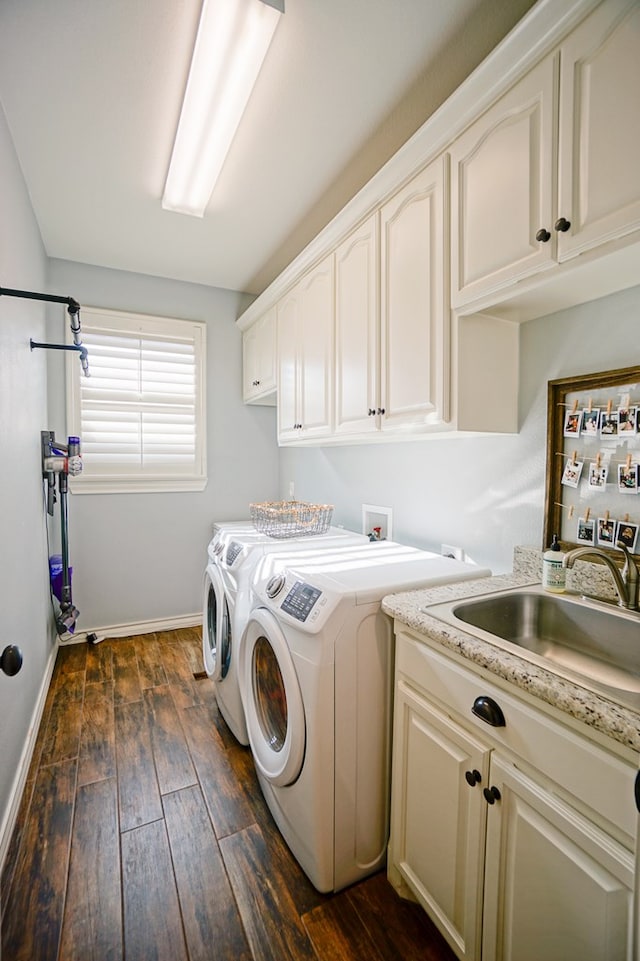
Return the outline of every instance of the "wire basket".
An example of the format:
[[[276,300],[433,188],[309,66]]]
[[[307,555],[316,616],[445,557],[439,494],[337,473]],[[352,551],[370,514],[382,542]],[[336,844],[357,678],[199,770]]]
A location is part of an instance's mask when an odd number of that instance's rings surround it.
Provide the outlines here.
[[[250,505],[251,517],[253,524],[258,531],[274,538],[285,538],[316,535],[324,533],[328,530],[331,521],[333,510],[333,505],[317,505],[291,500],[292,501],[268,502]]]

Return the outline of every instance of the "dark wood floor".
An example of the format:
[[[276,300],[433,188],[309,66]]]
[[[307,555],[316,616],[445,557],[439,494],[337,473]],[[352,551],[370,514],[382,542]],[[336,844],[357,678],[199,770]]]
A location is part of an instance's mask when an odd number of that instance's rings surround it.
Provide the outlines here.
[[[211,680],[193,676],[201,671],[200,631],[185,630],[64,647],[59,651],[15,832],[2,874],[2,961],[314,961],[455,961],[452,954],[419,907],[398,899],[382,872],[336,895],[318,895],[283,843],[261,796],[249,750],[237,744],[218,713]]]

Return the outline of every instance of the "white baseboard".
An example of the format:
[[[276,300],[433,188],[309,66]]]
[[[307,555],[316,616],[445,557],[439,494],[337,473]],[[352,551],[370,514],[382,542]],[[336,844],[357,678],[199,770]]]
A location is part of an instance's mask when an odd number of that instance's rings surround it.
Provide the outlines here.
[[[117,638],[162,631],[169,631],[184,628],[200,626],[202,622],[202,612],[196,614],[179,616],[168,618],[131,623],[111,625],[84,629],[71,635],[64,635],[60,640],[61,644],[65,646],[69,644],[86,642],[88,635],[95,634],[98,641],[113,637]]]
[[[0,827],[0,872],[2,871],[14,829],[33,753],[56,660],[58,644],[52,648],[42,680],[35,706],[32,714],[27,737],[24,744],[20,760],[11,789],[7,806]]]

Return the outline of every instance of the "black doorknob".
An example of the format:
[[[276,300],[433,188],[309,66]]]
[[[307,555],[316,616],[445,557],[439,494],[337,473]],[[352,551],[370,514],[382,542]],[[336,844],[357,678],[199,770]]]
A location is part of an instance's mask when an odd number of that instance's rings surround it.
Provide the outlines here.
[[[565,232],[569,230],[571,226],[571,223],[563,217],[561,217],[554,223],[554,229],[559,232]]]
[[[551,236],[550,232],[546,228],[542,228],[537,231],[536,236],[536,241],[541,242],[539,243],[544,243],[548,242]]]
[[[481,776],[480,772],[475,769],[465,772],[465,778],[468,784],[473,787],[478,783],[481,782]]]
[[[385,413],[385,408],[378,408],[377,410],[377,414],[380,415],[384,415]]]
[[[14,676],[20,671],[23,661],[23,656],[20,648],[15,645],[10,645],[5,648],[0,657],[0,669],[9,676]]]

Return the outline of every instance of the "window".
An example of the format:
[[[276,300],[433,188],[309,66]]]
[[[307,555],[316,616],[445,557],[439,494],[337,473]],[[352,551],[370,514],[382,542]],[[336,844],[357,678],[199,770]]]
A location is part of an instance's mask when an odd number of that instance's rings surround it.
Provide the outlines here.
[[[205,384],[206,328],[204,323],[88,308],[81,310],[82,340],[88,351],[89,377],[84,376],[75,354],[69,354],[67,369],[69,434],[81,436],[83,473],[70,481],[73,493],[136,492],[203,490],[206,484],[205,412]]]

